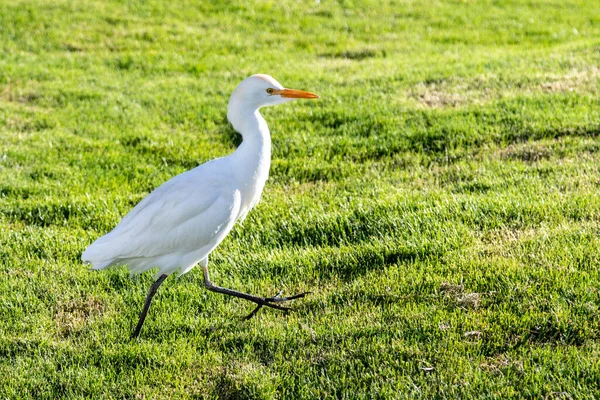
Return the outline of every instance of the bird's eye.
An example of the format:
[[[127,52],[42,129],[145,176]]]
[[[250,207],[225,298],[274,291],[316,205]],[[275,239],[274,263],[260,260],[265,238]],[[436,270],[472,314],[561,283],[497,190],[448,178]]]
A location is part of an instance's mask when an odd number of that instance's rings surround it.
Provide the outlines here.
[[[274,89],[270,88],[268,89],[266,89],[266,91],[268,94],[272,94],[274,93]]]

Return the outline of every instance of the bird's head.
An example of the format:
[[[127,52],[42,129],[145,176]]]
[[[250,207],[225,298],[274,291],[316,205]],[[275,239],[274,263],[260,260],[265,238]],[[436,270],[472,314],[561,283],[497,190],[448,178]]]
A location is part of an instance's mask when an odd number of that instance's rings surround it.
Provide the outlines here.
[[[253,111],[262,107],[280,104],[297,99],[314,99],[320,97],[313,93],[304,91],[284,88],[280,83],[269,75],[261,74],[257,74],[249,77],[242,81],[236,88],[232,94],[230,100],[230,107],[233,101],[236,106],[247,108]]]

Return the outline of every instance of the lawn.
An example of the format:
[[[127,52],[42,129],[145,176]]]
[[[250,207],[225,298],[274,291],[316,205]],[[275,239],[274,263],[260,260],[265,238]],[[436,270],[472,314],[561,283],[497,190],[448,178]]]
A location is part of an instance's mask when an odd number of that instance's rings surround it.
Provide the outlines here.
[[[371,1],[165,1],[18,1],[0,0],[0,398],[256,399],[373,398],[599,398],[600,391],[600,10],[594,1],[555,0]],[[259,295],[312,291],[289,315],[265,308],[251,321],[240,321],[254,306],[204,290],[201,269],[167,280],[157,295],[139,340],[129,339],[154,273],[130,278],[125,268],[94,272],[80,262],[81,252],[96,238],[109,231],[139,201],[161,183],[208,160],[233,152],[240,139],[224,118],[229,95],[240,80],[254,73],[269,73],[286,86],[318,93],[321,99],[263,109],[274,139],[271,173],[261,202],[211,256],[210,275],[216,284]]]

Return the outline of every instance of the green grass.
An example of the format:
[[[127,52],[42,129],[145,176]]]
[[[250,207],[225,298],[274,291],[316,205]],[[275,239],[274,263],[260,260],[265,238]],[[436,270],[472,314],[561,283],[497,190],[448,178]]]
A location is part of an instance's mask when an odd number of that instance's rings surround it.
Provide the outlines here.
[[[5,1],[0,2],[0,378],[0,398],[228,398],[232,399],[393,398],[598,398],[600,392],[600,11],[594,1],[297,1],[223,2],[117,1]],[[205,291],[200,270],[166,281],[157,296],[139,341],[128,341],[153,274],[130,279],[125,269],[92,272],[80,262],[80,254],[94,239],[110,230],[129,209],[160,183],[207,160],[232,152],[239,140],[224,119],[229,94],[242,78],[259,72],[271,74],[286,86],[317,92],[322,99],[263,110],[273,135],[273,168],[261,203],[211,256],[211,274],[217,284],[257,294],[311,290],[312,296],[296,302],[297,311],[287,316],[266,309],[248,323],[237,320],[252,309],[252,305]]]

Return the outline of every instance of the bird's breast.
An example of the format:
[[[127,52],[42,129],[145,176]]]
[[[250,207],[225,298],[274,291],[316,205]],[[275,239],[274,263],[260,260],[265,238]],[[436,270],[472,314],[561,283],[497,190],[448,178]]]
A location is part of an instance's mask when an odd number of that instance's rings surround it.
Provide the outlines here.
[[[268,177],[269,168],[266,166],[256,171],[252,178],[248,180],[241,191],[242,202],[241,207],[244,214],[248,212],[259,202]]]
[[[247,169],[240,171],[239,178],[239,186],[241,197],[241,202],[240,213],[238,218],[243,219],[250,210],[259,202],[268,177],[270,165],[270,158],[264,158],[253,165],[247,165]]]

